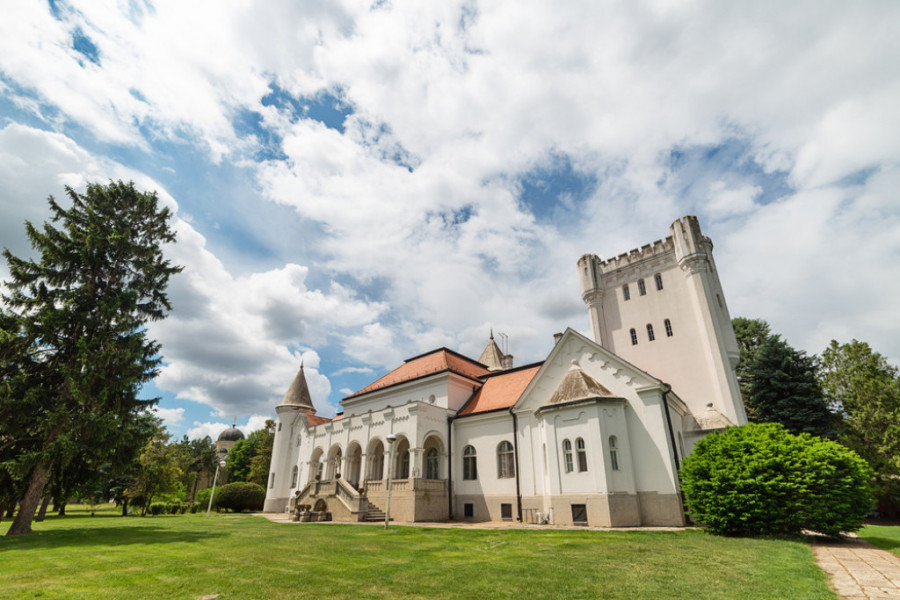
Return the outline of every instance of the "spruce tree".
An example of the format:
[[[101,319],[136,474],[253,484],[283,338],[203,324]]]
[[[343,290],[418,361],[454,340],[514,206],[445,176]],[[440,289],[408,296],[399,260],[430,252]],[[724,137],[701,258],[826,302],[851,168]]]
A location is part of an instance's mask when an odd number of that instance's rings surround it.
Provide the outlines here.
[[[174,242],[175,235],[169,225],[170,211],[159,206],[157,194],[140,192],[132,184],[119,181],[107,185],[89,184],[84,195],[65,187],[71,206],[65,209],[50,196],[51,221],[38,228],[26,221],[26,231],[39,260],[25,260],[3,249],[11,273],[3,299],[6,329],[0,337],[0,356],[7,385],[0,392],[0,431],[7,431],[15,455],[0,466],[28,483],[17,514],[7,536],[30,532],[32,519],[53,470],[66,471],[74,462],[90,459],[99,464],[113,457],[122,438],[131,434],[142,413],[157,401],[138,398],[141,386],[155,376],[160,361],[159,344],[147,337],[146,323],[163,318],[171,307],[165,292],[170,276],[181,270],[163,257],[162,245]]]
[[[822,437],[833,435],[833,416],[821,392],[817,379],[817,364],[815,358],[793,348],[777,334],[765,339],[758,349],[747,370],[750,379],[747,403],[748,412],[754,415],[754,421],[780,423],[793,434],[808,433]]]

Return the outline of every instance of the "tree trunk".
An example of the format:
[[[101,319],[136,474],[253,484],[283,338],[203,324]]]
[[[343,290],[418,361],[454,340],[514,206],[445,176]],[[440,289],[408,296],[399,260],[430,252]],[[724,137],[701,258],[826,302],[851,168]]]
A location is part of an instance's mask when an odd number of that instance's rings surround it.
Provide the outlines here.
[[[120,516],[126,517],[128,513],[127,514],[128,506],[128,501],[129,500],[125,499],[122,502],[122,515]]]
[[[31,533],[31,524],[43,494],[44,489],[49,479],[49,473],[44,470],[43,466],[38,465],[33,472],[27,491],[21,501],[19,510],[6,535],[9,536],[21,535]]]
[[[8,518],[13,518],[16,503],[13,500],[6,508],[6,512],[5,517]]]
[[[66,503],[64,502],[60,504],[60,507],[58,512],[58,516],[62,517],[66,515]]]
[[[51,496],[47,495],[43,499],[37,516],[35,519],[36,522],[43,522],[45,518],[47,510],[51,500]]]

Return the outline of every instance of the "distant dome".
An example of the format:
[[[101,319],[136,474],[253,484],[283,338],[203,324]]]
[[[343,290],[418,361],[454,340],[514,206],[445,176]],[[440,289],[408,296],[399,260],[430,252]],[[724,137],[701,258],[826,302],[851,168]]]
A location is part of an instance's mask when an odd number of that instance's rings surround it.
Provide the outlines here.
[[[233,427],[225,430],[220,434],[217,441],[220,442],[234,442],[245,439],[245,437],[242,431],[233,426]]]

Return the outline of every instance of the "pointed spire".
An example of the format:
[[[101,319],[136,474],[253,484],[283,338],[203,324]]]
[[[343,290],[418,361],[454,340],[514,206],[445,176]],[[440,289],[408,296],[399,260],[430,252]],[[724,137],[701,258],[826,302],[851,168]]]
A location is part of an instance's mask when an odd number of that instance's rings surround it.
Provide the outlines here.
[[[305,376],[303,361],[301,359],[301,365],[299,370],[292,383],[279,406],[290,406],[310,409],[314,411],[314,407],[311,398]]]
[[[492,329],[491,330],[490,339],[486,347],[478,360],[481,363],[488,367],[490,371],[502,370],[504,367],[503,362],[504,354],[494,340]]]

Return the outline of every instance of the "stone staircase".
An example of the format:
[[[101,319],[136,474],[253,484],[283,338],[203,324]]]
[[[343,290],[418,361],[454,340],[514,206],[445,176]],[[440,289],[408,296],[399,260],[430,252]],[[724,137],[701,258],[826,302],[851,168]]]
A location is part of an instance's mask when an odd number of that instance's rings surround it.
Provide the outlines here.
[[[370,502],[368,504],[368,511],[362,521],[369,522],[383,522],[385,519],[385,513],[380,507]]]

